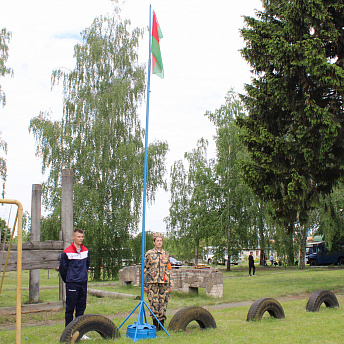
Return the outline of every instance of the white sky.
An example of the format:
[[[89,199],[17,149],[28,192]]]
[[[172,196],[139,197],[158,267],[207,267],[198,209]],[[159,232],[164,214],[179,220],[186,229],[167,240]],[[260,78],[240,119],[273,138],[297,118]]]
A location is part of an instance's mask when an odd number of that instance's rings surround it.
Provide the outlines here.
[[[261,0],[211,0],[177,0],[173,1],[159,0],[126,0],[121,17],[131,19],[132,27],[146,27],[149,23],[149,4],[155,9],[164,37],[160,42],[165,75],[164,80],[152,74],[151,81],[150,112],[149,117],[149,142],[156,140],[165,140],[169,143],[168,162],[168,171],[175,160],[182,159],[184,152],[189,151],[196,147],[197,140],[203,137],[210,141],[210,152],[214,152],[214,144],[212,138],[215,129],[204,115],[206,111],[213,111],[223,104],[226,93],[231,88],[238,92],[243,92],[243,85],[250,82],[249,67],[238,52],[244,45],[238,30],[243,27],[242,15],[254,16],[254,11],[261,8]],[[28,131],[29,121],[41,112],[50,110],[55,121],[62,118],[62,90],[57,88],[52,91],[50,82],[52,70],[62,67],[74,69],[73,46],[81,40],[80,32],[91,25],[94,18],[112,12],[113,4],[108,0],[0,0],[0,29],[5,27],[12,32],[7,65],[14,70],[14,77],[0,78],[0,83],[7,96],[7,103],[4,108],[0,107],[0,126],[1,136],[8,144],[7,164],[8,170],[8,178],[6,186],[6,198],[19,200],[24,205],[24,211],[31,212],[31,196],[32,184],[39,184],[47,179],[41,173],[41,160],[35,156],[35,141]],[[146,218],[146,230],[165,231],[164,217],[168,216],[169,202],[169,194],[160,190],[154,205],[147,207]],[[148,63],[148,34],[140,44],[139,58],[141,62]],[[142,126],[145,127],[145,103],[140,111]]]

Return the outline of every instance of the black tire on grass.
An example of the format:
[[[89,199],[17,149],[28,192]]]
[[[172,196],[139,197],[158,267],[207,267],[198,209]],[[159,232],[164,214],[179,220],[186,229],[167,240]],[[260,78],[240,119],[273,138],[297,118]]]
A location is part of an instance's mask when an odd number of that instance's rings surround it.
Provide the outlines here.
[[[216,328],[216,324],[215,320],[209,311],[201,307],[195,306],[189,306],[191,307],[186,307],[176,312],[171,320],[169,324],[169,330],[178,331],[185,331],[189,323],[195,320],[199,325],[201,329]]]
[[[254,320],[259,321],[262,317],[266,311],[273,317],[279,319],[285,318],[284,310],[278,301],[272,298],[261,298],[255,301],[251,306],[248,312],[247,317],[247,321],[251,321]]]
[[[331,291],[323,290],[318,290],[313,293],[310,296],[306,306],[306,310],[310,312],[318,312],[322,303],[325,303],[326,307],[332,308],[339,307],[339,304],[337,298]]]
[[[100,334],[103,338],[108,339],[112,339],[120,337],[120,334],[117,328],[113,322],[107,318],[103,316],[95,314],[87,314],[76,318],[66,326],[60,338],[60,343],[74,343],[79,342],[82,336],[88,332],[94,331]]]

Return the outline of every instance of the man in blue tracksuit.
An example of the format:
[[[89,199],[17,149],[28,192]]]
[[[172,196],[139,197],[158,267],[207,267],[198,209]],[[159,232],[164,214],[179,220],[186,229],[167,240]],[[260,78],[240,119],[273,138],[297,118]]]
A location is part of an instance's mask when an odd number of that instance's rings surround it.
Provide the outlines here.
[[[65,322],[65,327],[73,320],[74,309],[75,311],[75,317],[83,315],[86,308],[87,291],[88,271],[90,264],[90,258],[88,250],[82,243],[84,238],[84,232],[80,229],[75,229],[73,235],[73,243],[68,247],[64,251],[61,255],[59,270],[62,279],[66,285],[66,299]]]

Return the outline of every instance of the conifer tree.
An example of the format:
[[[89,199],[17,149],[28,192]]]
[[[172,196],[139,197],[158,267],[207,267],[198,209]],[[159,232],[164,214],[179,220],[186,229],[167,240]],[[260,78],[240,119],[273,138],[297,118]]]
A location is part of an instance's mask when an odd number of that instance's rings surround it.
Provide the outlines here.
[[[309,210],[317,206],[320,195],[329,193],[337,182],[343,178],[344,170],[344,111],[343,107],[344,87],[344,2],[335,0],[263,0],[263,10],[257,13],[257,18],[245,17],[246,26],[240,31],[247,45],[241,50],[243,56],[251,66],[254,73],[252,83],[246,86],[247,94],[242,97],[250,116],[238,118],[238,123],[241,128],[241,138],[251,154],[252,159],[243,161],[241,166],[246,183],[262,198],[272,201],[276,218],[281,221],[291,236],[297,222],[302,229],[307,221]]]

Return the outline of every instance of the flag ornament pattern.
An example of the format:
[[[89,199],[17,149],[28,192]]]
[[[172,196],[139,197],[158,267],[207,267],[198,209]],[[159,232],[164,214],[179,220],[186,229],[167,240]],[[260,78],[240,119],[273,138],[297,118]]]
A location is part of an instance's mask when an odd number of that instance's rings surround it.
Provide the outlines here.
[[[164,78],[164,73],[162,60],[160,48],[160,39],[163,38],[162,32],[159,25],[155,12],[154,10],[153,12],[153,16],[152,37],[152,41],[151,50],[153,59],[152,72],[152,73],[157,75],[162,78]]]

